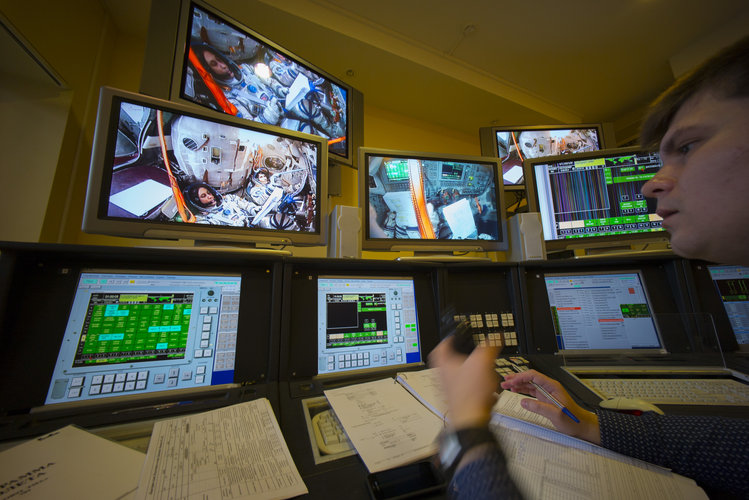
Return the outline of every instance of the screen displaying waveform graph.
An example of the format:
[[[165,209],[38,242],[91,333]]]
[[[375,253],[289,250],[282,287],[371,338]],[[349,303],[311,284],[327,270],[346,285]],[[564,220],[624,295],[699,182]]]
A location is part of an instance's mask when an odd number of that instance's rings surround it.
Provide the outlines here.
[[[193,293],[172,293],[168,294],[148,293],[123,294],[101,293],[92,293],[76,354],[72,366],[83,366],[93,364],[110,364],[165,359],[184,359],[188,338],[193,302]]]
[[[661,231],[661,219],[655,212],[655,202],[647,200],[641,192],[642,185],[655,175],[661,165],[659,156],[653,152],[638,152],[616,153],[609,150],[573,158],[557,157],[533,162],[531,166],[533,171],[546,242],[551,240],[628,234]]]

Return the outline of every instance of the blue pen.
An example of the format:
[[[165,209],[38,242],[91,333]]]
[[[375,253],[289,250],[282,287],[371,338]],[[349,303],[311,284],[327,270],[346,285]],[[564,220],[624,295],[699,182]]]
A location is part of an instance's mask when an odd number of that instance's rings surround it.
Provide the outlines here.
[[[530,383],[549,400],[556,406],[566,415],[570,418],[576,423],[580,423],[580,420],[576,417],[563,405],[546,390],[535,382],[531,380]],[[516,372],[520,373],[525,370],[523,370],[518,366],[510,362],[511,366]]]

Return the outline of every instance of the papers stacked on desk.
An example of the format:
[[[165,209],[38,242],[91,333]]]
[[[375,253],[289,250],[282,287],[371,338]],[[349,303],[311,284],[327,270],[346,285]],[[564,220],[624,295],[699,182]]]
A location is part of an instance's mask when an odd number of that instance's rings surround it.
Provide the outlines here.
[[[664,469],[558,432],[548,419],[521,408],[520,402],[525,396],[503,390],[494,409],[492,428],[507,458],[510,473],[526,498],[543,499],[574,498],[603,498],[627,500],[634,498],[654,498],[679,500],[708,498],[695,482]],[[324,391],[351,441],[371,473],[429,457],[437,451],[436,437],[443,427],[447,406],[436,369],[402,373],[395,378]]]

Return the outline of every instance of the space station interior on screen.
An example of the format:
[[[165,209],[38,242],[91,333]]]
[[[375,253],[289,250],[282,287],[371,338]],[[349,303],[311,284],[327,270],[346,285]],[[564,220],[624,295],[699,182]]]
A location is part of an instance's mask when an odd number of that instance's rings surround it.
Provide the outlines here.
[[[498,152],[503,161],[513,158],[534,158],[557,155],[599,150],[599,140],[596,128],[582,129],[524,131],[512,132],[497,132],[497,139]]]
[[[485,164],[397,158],[374,157],[369,160],[369,187],[370,238],[437,239],[472,239],[497,240],[499,236],[494,168]]]
[[[163,124],[159,125],[156,110],[124,101],[121,106],[115,156],[110,192],[108,216],[170,222],[188,222],[215,225],[308,232],[315,232],[317,201],[317,154],[315,144],[163,111]],[[162,145],[167,151],[167,161],[163,158]]]
[[[183,86],[183,96],[200,104],[246,119],[322,136],[329,140],[331,152],[346,154],[346,91],[342,88],[213,16],[195,7],[192,14],[191,37]]]

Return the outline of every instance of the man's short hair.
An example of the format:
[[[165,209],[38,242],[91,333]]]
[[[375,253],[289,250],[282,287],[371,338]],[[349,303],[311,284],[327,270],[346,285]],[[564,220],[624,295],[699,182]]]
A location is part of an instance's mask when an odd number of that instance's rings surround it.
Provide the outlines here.
[[[652,103],[642,124],[640,138],[641,146],[656,149],[669,127],[674,116],[685,102],[697,93],[706,90],[721,98],[736,98],[749,97],[749,35],[715,55],[691,72],[679,79]]]

